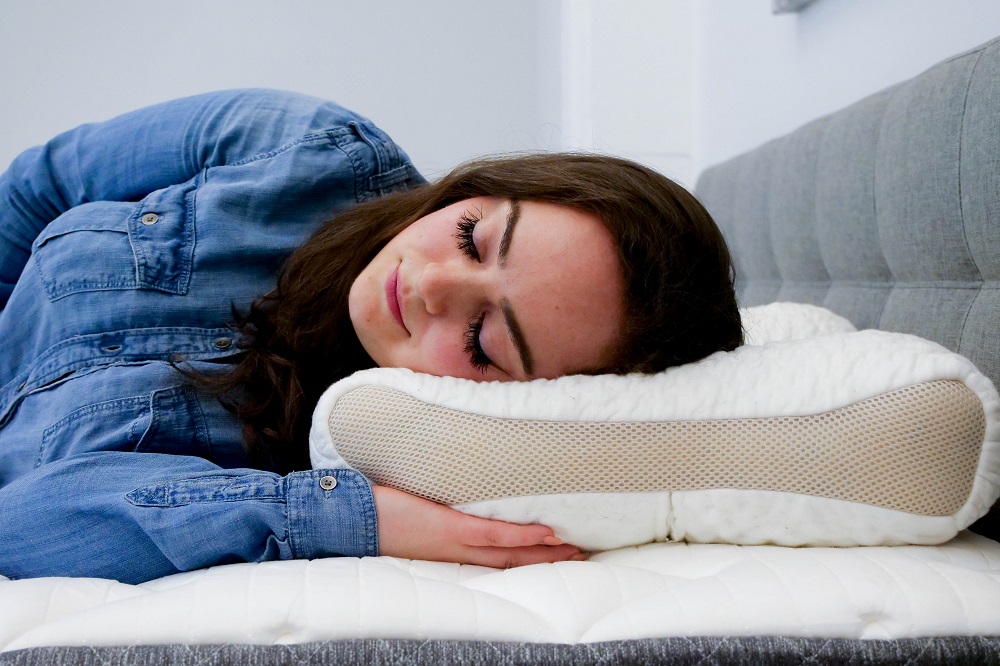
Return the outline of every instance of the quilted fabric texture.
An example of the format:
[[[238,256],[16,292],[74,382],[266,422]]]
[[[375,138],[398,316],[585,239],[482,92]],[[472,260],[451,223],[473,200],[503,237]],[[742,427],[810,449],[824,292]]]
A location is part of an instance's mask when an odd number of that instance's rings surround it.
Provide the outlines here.
[[[585,644],[673,636],[780,636],[821,639],[887,639],[944,636],[1000,635],[1000,544],[966,532],[945,545],[860,548],[807,548],[661,543],[603,553],[586,562],[567,562],[506,570],[388,558],[349,558],[228,565],[174,576],[134,586],[107,580],[47,578],[0,582],[0,650],[10,651],[47,645],[82,646],[181,644],[283,644],[358,638]]]
[[[317,406],[311,440],[314,466],[357,468],[375,483],[397,487],[476,515],[523,523],[536,522],[552,526],[560,538],[589,550],[603,550],[658,540],[791,545],[871,545],[944,542],[985,513],[1000,492],[1000,401],[992,384],[965,359],[923,339],[878,331],[827,333],[851,326],[818,307],[777,305],[748,312],[753,334],[768,344],[752,345],[652,376],[567,377],[550,381],[486,384],[382,368],[359,373],[332,386]]]

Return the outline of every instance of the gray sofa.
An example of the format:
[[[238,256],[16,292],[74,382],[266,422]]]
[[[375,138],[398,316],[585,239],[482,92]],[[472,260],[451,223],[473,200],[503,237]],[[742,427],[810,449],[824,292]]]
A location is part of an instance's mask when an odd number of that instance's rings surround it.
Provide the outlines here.
[[[739,295],[744,306],[784,300],[821,304],[849,318],[859,327],[908,332],[932,339],[971,358],[996,383],[1000,383],[1000,111],[1000,39],[946,61],[914,79],[877,94],[705,172],[695,189],[727,234],[737,259]],[[228,663],[517,664],[721,664],[740,663],[969,664],[1000,663],[1000,637],[954,637],[869,641],[766,637],[668,638],[580,645],[366,639],[315,644],[264,646],[144,646],[73,648],[41,648],[0,654],[0,664],[107,664],[141,663],[220,664]],[[979,531],[1000,538],[997,520],[979,522]]]
[[[876,94],[704,172],[695,191],[723,229],[736,259],[738,296],[744,307],[789,300],[822,305],[848,318],[858,327],[912,333],[939,343],[971,359],[996,385],[1000,385],[1000,72],[1000,38],[940,63],[917,77]],[[973,529],[1000,541],[1000,519],[997,507]]]

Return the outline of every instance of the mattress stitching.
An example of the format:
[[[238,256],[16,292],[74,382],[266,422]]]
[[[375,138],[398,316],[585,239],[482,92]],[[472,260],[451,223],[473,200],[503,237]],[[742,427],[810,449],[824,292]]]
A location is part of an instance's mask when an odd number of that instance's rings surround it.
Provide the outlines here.
[[[913,617],[912,609],[916,607],[910,594],[908,589],[900,583],[899,579],[891,568],[887,567],[881,562],[872,562],[879,569],[884,573],[880,578],[892,583],[896,587],[898,597],[906,602],[906,609],[908,611],[910,625],[901,631],[893,633],[901,633],[905,636],[912,632],[913,626]],[[896,619],[898,621],[904,618],[901,613]],[[872,638],[867,636],[861,636],[858,638]]]
[[[962,595],[956,593],[954,587],[946,576],[940,572],[940,568],[941,562],[932,560],[926,560],[915,557],[912,551],[907,550],[902,553],[903,557],[918,563],[933,573],[938,579],[944,583],[951,596],[957,600],[962,609],[967,632],[969,629],[969,608]],[[944,562],[944,566],[953,566],[951,562]]]
[[[566,578],[563,567],[553,566],[550,569],[554,569],[560,581],[564,588],[566,595],[572,603],[577,630],[574,637],[577,642],[580,640],[583,628],[582,615],[580,611],[580,604],[578,599],[574,592],[574,588]]]
[[[799,617],[804,619],[806,615],[797,597],[793,594],[788,582],[778,569],[774,566],[761,560],[758,556],[759,552],[755,551],[752,556],[754,561],[762,566],[769,571],[780,584],[785,591],[786,597],[792,601],[797,611]],[[807,556],[812,560],[816,560],[811,552]]]

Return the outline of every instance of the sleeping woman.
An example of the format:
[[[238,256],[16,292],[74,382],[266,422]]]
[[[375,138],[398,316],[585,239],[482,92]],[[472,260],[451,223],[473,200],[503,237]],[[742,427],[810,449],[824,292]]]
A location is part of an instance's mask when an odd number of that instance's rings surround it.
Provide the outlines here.
[[[668,179],[627,160],[585,154],[544,154],[495,158],[465,164],[435,183],[425,183],[401,149],[368,120],[327,101],[276,91],[229,91],[174,101],[70,131],[20,155],[0,178],[0,566],[5,577],[94,576],[134,583],[211,565],[279,559],[386,555],[504,567],[581,557],[577,548],[559,541],[548,527],[483,520],[387,487],[373,486],[355,470],[310,470],[307,438],[311,413],[324,388],[357,370],[380,365],[485,381],[519,381],[578,373],[654,372],[739,346],[742,337],[729,252],[713,220],[691,195]]]

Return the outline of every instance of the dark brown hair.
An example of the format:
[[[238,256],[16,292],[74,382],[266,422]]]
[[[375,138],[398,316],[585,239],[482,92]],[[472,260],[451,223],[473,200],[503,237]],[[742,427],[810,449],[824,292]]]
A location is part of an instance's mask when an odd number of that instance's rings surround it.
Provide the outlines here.
[[[223,402],[242,419],[245,445],[254,463],[283,473],[309,467],[307,440],[311,413],[319,397],[332,382],[373,364],[357,340],[348,313],[348,296],[353,280],[391,238],[423,215],[468,198],[487,196],[555,203],[596,215],[607,227],[618,250],[626,300],[620,340],[607,367],[595,368],[594,373],[654,372],[741,345],[742,329],[733,287],[733,269],[727,245],[709,214],[691,194],[669,179],[628,160],[592,154],[537,154],[484,159],[460,166],[439,181],[363,203],[332,218],[288,260],[280,272],[276,288],[255,302],[246,318],[238,319],[244,356],[229,374],[208,382],[224,393]]]

